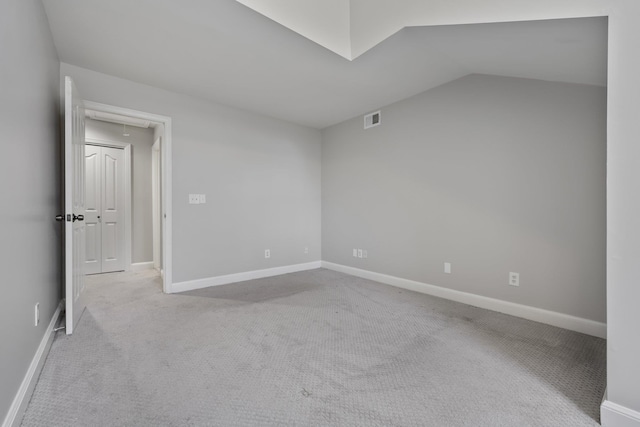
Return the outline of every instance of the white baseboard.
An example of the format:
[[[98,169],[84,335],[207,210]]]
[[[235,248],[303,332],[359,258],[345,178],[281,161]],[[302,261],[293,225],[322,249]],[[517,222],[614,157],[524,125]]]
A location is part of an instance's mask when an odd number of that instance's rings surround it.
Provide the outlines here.
[[[170,293],[176,293],[199,289],[213,286],[217,286],[244,281],[269,277],[290,273],[315,269],[321,268],[321,261],[305,263],[245,272],[194,280],[175,283],[172,284]]]
[[[63,301],[61,301],[56,309],[50,322],[45,331],[44,335],[19,388],[17,393],[2,424],[3,427],[11,427],[20,425],[23,416],[40,373],[47,355],[52,344],[54,335],[53,331],[58,320],[63,306]]]
[[[139,271],[150,270],[154,269],[154,265],[153,261],[149,262],[133,263],[131,265],[131,271]]]
[[[515,316],[602,338],[606,338],[606,324],[565,314],[496,299],[477,295],[406,279],[333,263],[322,261],[322,267],[336,271],[398,287],[451,300],[458,302]]]
[[[640,412],[628,408],[612,402],[606,399],[601,406],[601,425],[604,427],[640,427]]]

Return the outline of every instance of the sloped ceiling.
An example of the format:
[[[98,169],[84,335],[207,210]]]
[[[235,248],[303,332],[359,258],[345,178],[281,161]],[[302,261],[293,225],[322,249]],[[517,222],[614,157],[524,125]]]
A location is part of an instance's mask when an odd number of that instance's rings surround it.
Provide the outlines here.
[[[298,0],[294,1],[288,0],[235,0],[269,18],[349,60],[353,59],[351,44],[351,0]]]
[[[362,17],[354,17],[353,11],[364,6],[359,0],[350,5],[349,23],[332,21],[332,15],[316,10],[313,18],[306,21],[318,31],[332,24],[336,35],[344,34],[346,27],[351,35],[348,47],[363,50],[351,62],[340,53],[341,47],[330,49],[234,0],[47,0],[43,0],[60,60],[67,63],[127,79],[206,99],[311,127],[323,128],[405,98],[471,73],[483,73],[596,85],[606,85],[606,18],[593,18],[465,25],[408,27],[398,31],[394,26],[384,27],[366,42],[363,34],[372,34],[370,26],[362,26]],[[321,0],[332,4],[339,11],[345,0]],[[388,34],[393,35],[377,43],[373,41]],[[317,4],[320,0],[298,0]],[[354,25],[362,30],[354,33]]]
[[[414,26],[450,25],[452,20],[462,20],[466,23],[501,22],[531,20],[544,20],[552,10],[555,18],[565,15],[567,17],[591,17],[599,14],[606,15],[605,0],[565,0],[560,3],[554,0],[539,0],[535,2],[511,1],[511,7],[503,7],[502,14],[497,12],[496,7],[485,2],[481,2],[481,10],[477,9],[478,1],[473,8],[467,0],[291,0],[235,0],[349,60],[353,60],[403,28]]]

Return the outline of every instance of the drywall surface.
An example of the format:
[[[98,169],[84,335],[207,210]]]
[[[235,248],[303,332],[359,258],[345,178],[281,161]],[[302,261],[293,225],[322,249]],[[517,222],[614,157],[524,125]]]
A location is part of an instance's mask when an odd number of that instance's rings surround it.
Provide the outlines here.
[[[277,0],[268,2],[261,0],[236,0],[284,26],[337,53],[346,58],[351,60],[350,37],[350,0],[324,0],[320,2],[313,0],[299,0],[295,2]]]
[[[0,158],[0,193],[3,197],[0,212],[0,253],[4,304],[0,313],[0,338],[2,342],[0,356],[0,421],[4,419],[26,373],[61,298],[61,268],[62,224],[55,221],[55,215],[61,213],[60,186],[61,182],[60,157],[59,64],[42,4],[37,0],[10,0],[0,2],[0,51],[3,55],[0,70],[0,133],[3,144],[3,154]],[[35,303],[40,303],[40,324],[34,327]]]
[[[598,321],[605,322],[606,158],[606,88],[484,75],[471,75],[382,109],[381,125],[364,131],[362,116],[323,131],[322,198],[323,220],[323,260]],[[520,287],[508,286],[509,271],[520,273]],[[353,247],[367,250],[367,259],[353,258]],[[452,263],[452,274],[444,274],[444,262]]]
[[[172,117],[172,134],[173,245],[173,283],[320,260],[320,183],[321,135],[320,131],[284,122],[99,73],[62,63],[61,74],[72,76],[84,99]],[[192,205],[187,202],[190,193],[206,194],[206,204]],[[271,257],[265,260],[264,249],[271,249]]]
[[[398,0],[391,2],[383,0],[350,0],[351,45],[353,57],[357,57],[386,38],[405,27],[416,26],[427,26],[519,21],[557,19],[598,16],[607,16],[612,0],[564,0],[560,2],[553,0],[541,0],[534,2],[503,0],[487,0],[480,2],[472,0],[428,0]]]
[[[88,119],[86,121],[85,134],[87,138],[92,138],[104,141],[112,141],[131,144],[132,186],[132,263],[151,262],[153,258],[152,211],[151,166],[151,153],[153,142],[154,129],[148,129],[131,126],[125,127],[129,137],[123,135],[123,126],[117,124]]]
[[[640,299],[640,167],[640,79],[640,55],[640,26],[638,20],[640,16],[640,2],[633,0],[617,0],[609,21],[609,82],[608,123],[607,246],[608,259],[607,270],[607,305],[608,345],[607,364],[608,400],[640,413],[640,342],[638,328],[640,324],[640,311],[637,306]],[[636,419],[636,425],[640,425],[640,420]]]

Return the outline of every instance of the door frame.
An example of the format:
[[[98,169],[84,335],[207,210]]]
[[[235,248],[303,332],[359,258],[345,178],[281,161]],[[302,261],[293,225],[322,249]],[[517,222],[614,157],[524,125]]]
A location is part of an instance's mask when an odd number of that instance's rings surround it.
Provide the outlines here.
[[[161,224],[162,224],[160,211],[162,211],[160,203],[162,199],[161,196],[161,156],[162,136],[158,136],[155,140],[152,146],[152,209],[153,245],[153,267],[162,274],[162,261],[161,257],[162,251]]]
[[[125,172],[124,181],[124,211],[125,221],[124,226],[125,242],[124,259],[125,263],[124,270],[130,272],[132,264],[132,186],[131,143],[125,143],[116,141],[96,139],[85,136],[85,144],[90,145],[113,148],[119,149],[123,149],[124,153],[124,168]]]
[[[172,171],[171,167],[172,151],[172,121],[171,117],[154,114],[122,107],[115,106],[84,100],[86,110],[87,109],[108,113],[122,115],[149,121],[164,125],[164,133],[161,146],[161,186],[162,198],[161,202],[162,216],[162,266],[163,270],[162,281],[164,293],[172,293],[172,185]]]

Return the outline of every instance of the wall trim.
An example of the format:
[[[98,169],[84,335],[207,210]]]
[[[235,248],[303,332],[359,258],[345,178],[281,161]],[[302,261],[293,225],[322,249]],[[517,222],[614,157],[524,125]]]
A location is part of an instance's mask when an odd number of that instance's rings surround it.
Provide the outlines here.
[[[601,406],[601,425],[604,427],[640,427],[640,412],[634,410],[615,403],[605,399]]]
[[[601,338],[606,338],[607,327],[604,323],[538,308],[491,298],[411,280],[374,272],[353,267],[322,261],[322,267],[328,269],[379,282],[393,286],[443,298],[494,311],[574,331]]]
[[[321,261],[315,261],[313,262],[305,263],[244,272],[195,280],[173,283],[171,287],[171,293],[176,293],[199,289],[213,286],[217,286],[250,280],[275,276],[302,271],[311,270],[321,268]]]
[[[154,269],[154,262],[152,261],[150,262],[146,262],[132,263],[131,266],[131,271],[139,271],[150,270]]]
[[[54,338],[54,329],[62,310],[64,300],[61,300],[56,309],[49,324],[46,329],[44,335],[27,371],[5,418],[1,427],[6,427],[19,426],[22,421],[23,416],[38,379]]]

